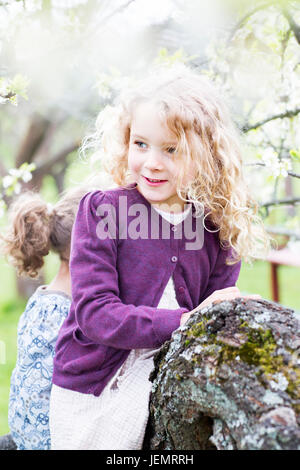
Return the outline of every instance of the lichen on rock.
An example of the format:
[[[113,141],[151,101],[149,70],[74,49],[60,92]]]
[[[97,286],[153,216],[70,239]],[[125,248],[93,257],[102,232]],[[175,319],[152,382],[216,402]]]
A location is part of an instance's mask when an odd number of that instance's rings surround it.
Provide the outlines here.
[[[150,426],[148,432],[152,449],[290,449],[300,449],[300,397],[299,350],[300,344],[299,323],[293,311],[273,302],[240,298],[229,301],[225,301],[205,308],[191,316],[188,322],[173,333],[171,340],[164,345],[155,358],[155,369],[151,376],[153,384],[150,408]]]

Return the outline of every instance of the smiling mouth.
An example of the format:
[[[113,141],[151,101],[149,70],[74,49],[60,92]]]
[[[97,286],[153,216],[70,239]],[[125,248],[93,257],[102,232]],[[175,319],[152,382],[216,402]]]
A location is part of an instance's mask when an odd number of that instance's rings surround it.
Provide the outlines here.
[[[144,176],[143,177],[148,183],[153,185],[157,184],[161,184],[168,181],[169,180],[156,179],[148,178]]]

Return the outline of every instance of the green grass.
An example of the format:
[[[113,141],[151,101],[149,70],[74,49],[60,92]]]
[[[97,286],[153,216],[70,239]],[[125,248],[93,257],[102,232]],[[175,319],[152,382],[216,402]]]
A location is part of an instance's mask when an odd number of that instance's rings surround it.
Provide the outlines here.
[[[17,325],[19,317],[24,309],[26,302],[17,298],[15,281],[14,270],[0,259],[0,436],[8,432],[7,414],[10,380],[10,376],[16,360],[16,341]],[[270,269],[268,264],[260,261],[254,263],[252,267],[246,264],[242,265],[241,273],[237,284],[242,293],[256,293],[267,299],[271,299],[270,276]],[[290,267],[281,266],[279,270],[279,275],[282,297],[279,302],[300,312],[299,279],[299,269]],[[49,255],[46,259],[46,265],[45,274],[47,283],[54,276],[58,265],[57,259],[55,255]]]
[[[271,277],[270,264],[262,261],[257,261],[251,266],[243,262],[237,285],[242,293],[247,293],[260,294],[263,298],[271,300],[272,296],[271,289]],[[299,280],[300,278],[300,269],[295,267],[283,266],[278,267],[279,291],[279,303],[300,312]]]
[[[0,310],[0,435],[4,434],[8,432],[7,415],[10,381],[10,376],[16,361],[16,330],[19,317],[21,312],[24,310],[26,302],[21,300],[12,300],[1,303]]]

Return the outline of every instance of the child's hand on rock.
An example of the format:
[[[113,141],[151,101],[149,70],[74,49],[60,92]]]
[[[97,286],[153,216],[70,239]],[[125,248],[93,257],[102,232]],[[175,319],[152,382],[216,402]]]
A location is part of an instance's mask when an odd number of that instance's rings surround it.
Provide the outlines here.
[[[230,287],[215,291],[208,297],[197,307],[191,311],[187,312],[182,315],[180,325],[183,325],[193,313],[201,309],[210,304],[215,304],[225,300],[231,300],[235,298],[258,299],[262,298],[259,294],[245,295],[241,295],[240,291],[236,286]]]

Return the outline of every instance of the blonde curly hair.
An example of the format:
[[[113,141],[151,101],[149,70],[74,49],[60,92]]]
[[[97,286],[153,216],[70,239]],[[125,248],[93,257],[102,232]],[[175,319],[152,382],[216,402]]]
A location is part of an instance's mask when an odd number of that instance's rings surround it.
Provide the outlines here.
[[[150,101],[157,105],[162,119],[177,138],[176,158],[180,167],[177,178],[177,194],[182,200],[194,203],[197,216],[206,213],[204,220],[209,216],[209,221],[219,234],[220,245],[224,248],[232,248],[233,257],[227,263],[234,264],[242,258],[249,263],[253,257],[264,257],[271,246],[271,238],[267,233],[258,212],[258,204],[250,193],[243,176],[240,140],[238,132],[233,124],[226,106],[210,82],[204,77],[186,67],[178,69],[157,69],[147,78],[136,83],[118,96],[113,105],[106,106],[97,116],[95,132],[84,139],[81,149],[81,155],[92,149],[97,153],[103,164],[103,168],[118,186],[124,187],[133,182],[128,167],[128,152],[132,117],[138,103]],[[195,172],[194,178],[186,183],[185,176],[191,164],[194,164]]]

